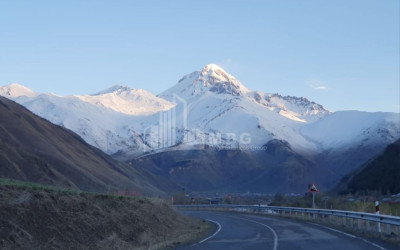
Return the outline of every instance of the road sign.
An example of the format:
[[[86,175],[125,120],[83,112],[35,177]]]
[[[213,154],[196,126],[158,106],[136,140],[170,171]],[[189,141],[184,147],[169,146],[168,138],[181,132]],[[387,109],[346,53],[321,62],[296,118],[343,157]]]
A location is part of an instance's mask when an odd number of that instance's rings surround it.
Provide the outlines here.
[[[317,187],[313,182],[309,187],[309,192],[314,192],[312,193],[319,192],[318,188]]]
[[[313,184],[309,185],[309,193],[310,191],[312,193],[313,203],[312,205],[314,209],[315,207],[315,193],[319,192],[319,191],[315,183],[311,183]]]

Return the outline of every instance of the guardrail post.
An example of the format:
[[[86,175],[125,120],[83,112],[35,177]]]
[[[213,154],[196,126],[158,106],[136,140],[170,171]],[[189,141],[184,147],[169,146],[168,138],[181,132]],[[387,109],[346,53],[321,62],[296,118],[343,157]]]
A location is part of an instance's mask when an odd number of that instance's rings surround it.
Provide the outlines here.
[[[361,230],[361,223],[362,223],[361,219],[359,219],[357,220],[358,224],[358,230]]]
[[[350,218],[350,227],[353,228],[353,218]]]
[[[365,221],[367,229],[367,231],[370,231],[370,221],[366,220],[368,221]]]
[[[343,226],[346,226],[346,217],[343,217]]]
[[[391,233],[391,228],[390,224],[386,224],[386,235],[390,235]]]

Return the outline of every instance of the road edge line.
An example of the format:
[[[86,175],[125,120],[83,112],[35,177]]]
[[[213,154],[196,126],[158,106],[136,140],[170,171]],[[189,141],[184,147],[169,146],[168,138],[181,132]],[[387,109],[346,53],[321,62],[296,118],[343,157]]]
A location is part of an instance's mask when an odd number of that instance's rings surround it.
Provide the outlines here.
[[[263,223],[256,221],[248,219],[237,217],[231,217],[237,219],[239,219],[249,221],[263,226],[266,227],[273,233],[274,237],[274,245],[273,250],[277,250],[278,246],[278,236],[274,229],[271,227]],[[230,217],[232,216],[224,216],[226,217]]]
[[[339,230],[335,229],[322,225],[314,223],[308,222],[310,224],[317,226],[322,227],[331,231],[333,231],[339,233],[340,233],[349,237],[359,239],[365,242],[382,250],[387,250],[387,249],[377,244],[360,237],[350,234],[347,233]]]
[[[215,221],[208,219],[204,219],[206,220],[217,225],[218,227],[217,231],[215,233],[208,237],[200,241],[199,242],[192,245],[193,246],[200,244],[201,244],[206,241],[210,239],[219,233],[222,228],[221,224]]]

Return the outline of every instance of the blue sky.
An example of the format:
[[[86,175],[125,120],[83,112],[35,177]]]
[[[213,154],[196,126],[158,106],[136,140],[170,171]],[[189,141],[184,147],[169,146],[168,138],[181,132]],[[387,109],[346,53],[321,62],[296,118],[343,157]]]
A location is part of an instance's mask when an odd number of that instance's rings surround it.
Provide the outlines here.
[[[235,76],[250,89],[285,95],[302,96],[319,103],[332,110],[399,111],[399,0],[345,0],[226,1],[97,1],[93,0],[67,1],[33,1],[5,0],[0,2],[0,86],[17,82],[39,92],[50,92],[61,95],[93,93],[115,84],[123,84],[132,87],[145,89],[157,94],[175,84],[182,76],[195,70],[199,70],[208,63],[216,63]]]

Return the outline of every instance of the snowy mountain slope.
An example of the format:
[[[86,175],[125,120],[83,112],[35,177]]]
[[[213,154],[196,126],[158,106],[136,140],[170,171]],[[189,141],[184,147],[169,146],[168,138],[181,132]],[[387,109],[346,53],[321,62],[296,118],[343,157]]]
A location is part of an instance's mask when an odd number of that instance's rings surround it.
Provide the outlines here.
[[[307,99],[303,97],[282,96],[278,94],[267,94],[257,91],[252,93],[253,95],[251,99],[260,104],[266,106],[270,110],[274,110],[281,115],[293,120],[297,121],[306,122],[312,122],[332,112],[325,109],[322,105],[312,102]]]
[[[117,151],[122,147],[136,147],[137,142],[136,137],[136,133],[129,127],[125,128],[119,123],[126,119],[124,115],[109,109],[98,107],[89,103],[82,101],[77,97],[62,97],[46,95],[39,95],[33,99],[22,101],[21,104],[27,107],[36,114],[45,118],[53,123],[63,126],[76,132],[90,144],[101,149],[107,153],[113,153]],[[21,100],[16,99],[17,103]]]
[[[190,98],[186,104],[187,116],[187,125],[186,130],[189,136],[184,142],[186,144],[207,144],[217,146],[222,143],[215,143],[214,138],[220,136],[223,146],[248,148],[253,147],[260,147],[270,140],[274,138],[290,141],[293,146],[298,149],[315,149],[315,145],[307,140],[298,133],[299,125],[303,123],[290,119],[274,111],[269,110],[262,106],[246,98],[222,94],[215,95],[208,92],[203,95]],[[176,121],[183,121],[183,112],[176,112]],[[180,123],[178,127],[183,126]]]
[[[224,144],[233,145],[226,142],[233,133],[236,138],[235,143],[245,147],[252,146],[260,147],[273,138],[289,141],[295,149],[300,151],[313,150],[318,150],[318,145],[307,139],[299,133],[303,123],[310,124],[331,113],[320,105],[303,98],[291,97],[283,97],[277,94],[268,94],[250,90],[233,77],[216,65],[207,65],[200,71],[196,71],[183,77],[176,85],[160,94],[159,97],[172,101],[176,95],[185,100],[183,104],[178,102],[178,106],[186,105],[187,115],[187,129],[191,135],[194,130],[200,130],[204,139],[196,142],[208,144],[207,135],[212,138],[217,134],[221,134]],[[177,120],[183,122],[183,118],[178,116],[183,112],[178,112]],[[246,135],[246,140],[241,143],[240,136]],[[195,143],[192,136],[191,144]]]
[[[400,137],[400,115],[395,113],[381,112],[369,113],[371,112],[349,111],[339,111],[328,115],[314,123],[304,126],[300,129],[300,133],[309,140],[318,143],[324,149],[330,149],[340,147],[349,146],[361,143],[381,143],[385,144],[389,141],[393,142]]]
[[[302,126],[299,133],[305,138],[315,144],[320,149],[316,152],[330,153],[343,158],[343,153],[348,154],[355,154],[350,157],[357,157],[357,153],[363,156],[359,159],[379,153],[384,147],[400,138],[400,119],[399,114],[393,113],[386,113],[382,112],[372,113],[356,111],[338,111],[317,121],[313,124]]]
[[[172,108],[175,105],[163,99],[159,98],[148,92],[142,89],[136,89],[130,88],[126,86],[115,85],[110,88],[102,91],[96,94],[92,95],[76,96],[80,99],[84,101],[95,105],[101,107],[106,107],[118,112],[130,115],[147,115],[152,114]]]
[[[400,137],[400,124],[399,114],[379,112],[375,113],[355,111],[346,111],[332,112],[326,109],[321,105],[302,97],[282,96],[278,94],[269,94],[250,90],[244,86],[236,79],[215,65],[207,65],[200,71],[196,71],[183,77],[176,85],[160,94],[159,96],[171,101],[175,94],[186,100],[188,127],[197,128],[204,132],[243,133],[251,133],[252,144],[258,145],[272,138],[288,141],[295,149],[322,150],[351,144],[355,142],[373,143],[379,141],[386,143],[391,143]]]

